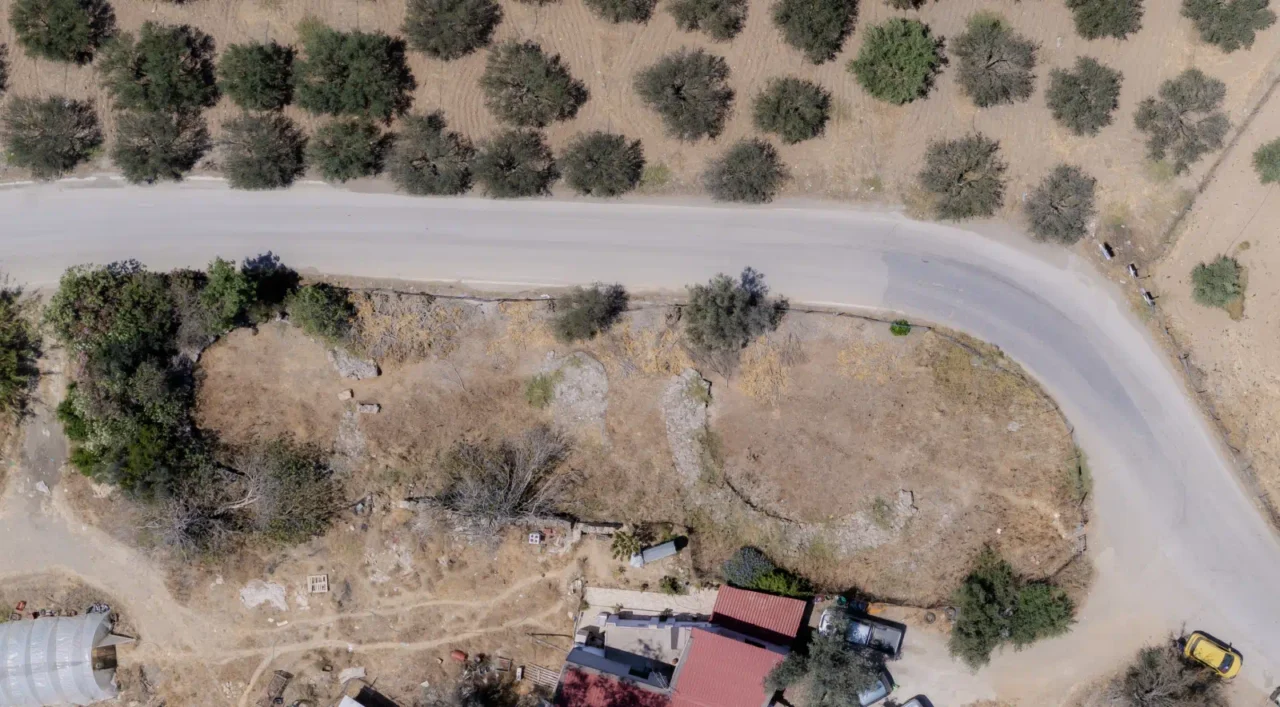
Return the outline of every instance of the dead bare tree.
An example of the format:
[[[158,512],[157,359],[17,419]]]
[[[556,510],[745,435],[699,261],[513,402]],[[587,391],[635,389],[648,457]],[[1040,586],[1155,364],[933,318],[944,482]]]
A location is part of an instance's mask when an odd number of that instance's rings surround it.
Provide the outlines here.
[[[1110,692],[1113,699],[1129,707],[1225,707],[1226,703],[1221,682],[1208,670],[1184,659],[1176,644],[1171,640],[1164,644],[1143,648],[1123,675],[1112,684]]]
[[[236,548],[244,537],[244,526],[241,518],[235,513],[225,508],[230,475],[224,470],[219,469],[184,481],[172,495],[145,507],[141,528],[157,545],[167,548],[185,559],[223,555]]]
[[[323,533],[339,503],[337,486],[329,469],[316,451],[278,441],[248,448],[236,455],[234,466],[239,476],[235,486],[237,493],[219,509],[224,512],[244,511],[249,527],[271,540],[288,543],[301,542]]]
[[[565,495],[571,476],[559,469],[569,449],[563,437],[543,425],[531,429],[519,438],[492,443],[460,442],[442,461],[442,470],[448,481],[443,493],[420,501],[445,513],[460,532],[474,539],[488,539],[514,524],[555,513]]]

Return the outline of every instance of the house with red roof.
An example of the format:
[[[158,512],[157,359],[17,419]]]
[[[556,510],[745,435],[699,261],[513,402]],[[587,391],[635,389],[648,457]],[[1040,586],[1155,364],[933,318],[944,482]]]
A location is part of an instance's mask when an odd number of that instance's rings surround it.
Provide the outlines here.
[[[719,589],[711,616],[645,616],[600,614],[595,625],[579,633],[580,641],[568,655],[555,698],[557,707],[767,707],[773,695],[764,685],[766,676],[787,656],[805,618],[806,601],[726,587]]]

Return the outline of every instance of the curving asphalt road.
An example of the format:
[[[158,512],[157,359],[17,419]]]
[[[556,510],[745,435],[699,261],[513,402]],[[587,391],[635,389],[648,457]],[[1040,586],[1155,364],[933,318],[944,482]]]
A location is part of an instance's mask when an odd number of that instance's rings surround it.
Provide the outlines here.
[[[1116,286],[1100,277],[1089,263],[1055,250],[881,214],[821,207],[722,208],[697,205],[420,199],[307,187],[271,194],[234,192],[210,183],[152,188],[93,188],[91,183],[73,188],[54,185],[0,191],[0,269],[33,286],[52,284],[67,265],[135,257],[155,268],[204,265],[215,255],[238,258],[272,249],[293,266],[361,276],[498,284],[561,285],[599,280],[624,282],[632,289],[672,289],[750,264],[766,273],[772,287],[796,301],[889,309],[959,329],[996,344],[1025,366],[1061,404],[1094,468],[1096,500],[1088,544],[1099,574],[1072,634],[997,658],[991,672],[997,693],[1061,699],[1066,689],[1114,669],[1140,644],[1186,625],[1232,641],[1245,654],[1244,680],[1269,691],[1280,667],[1280,543],[1232,472],[1217,440]]]

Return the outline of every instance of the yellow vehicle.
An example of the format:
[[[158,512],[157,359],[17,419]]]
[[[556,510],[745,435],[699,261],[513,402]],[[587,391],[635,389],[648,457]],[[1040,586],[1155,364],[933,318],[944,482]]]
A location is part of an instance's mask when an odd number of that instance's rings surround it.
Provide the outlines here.
[[[1202,632],[1196,631],[1185,638],[1183,644],[1184,657],[1201,663],[1212,669],[1223,679],[1230,679],[1237,675],[1242,667],[1243,659],[1241,655],[1231,647],[1223,644],[1216,639]]]

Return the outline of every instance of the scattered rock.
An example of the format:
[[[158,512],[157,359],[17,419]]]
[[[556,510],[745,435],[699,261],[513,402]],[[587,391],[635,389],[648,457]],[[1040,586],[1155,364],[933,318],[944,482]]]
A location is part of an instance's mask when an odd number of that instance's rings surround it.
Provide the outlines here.
[[[357,407],[357,412],[363,414],[375,414],[381,411],[380,405],[376,403],[360,403]]]
[[[266,604],[280,611],[288,610],[285,586],[275,583],[270,583],[255,579],[247,583],[239,592],[241,601],[246,607],[251,609]]]
[[[338,679],[339,683],[345,684],[347,682],[354,679],[364,679],[366,676],[366,670],[363,666],[347,668],[339,672]]]
[[[690,394],[691,389],[701,385],[705,391],[708,384],[695,369],[685,369],[682,373],[671,378],[663,393],[661,406],[667,432],[668,441],[677,471],[688,486],[692,486],[702,476],[700,438],[706,428],[708,412],[705,399]]]
[[[583,352],[577,352],[562,358],[553,358],[543,367],[543,373],[559,373],[550,407],[556,425],[570,429],[590,428],[603,436],[605,431],[605,419],[608,403],[608,379],[605,367],[599,360]]]
[[[372,361],[357,358],[339,347],[328,352],[329,359],[339,374],[346,378],[360,380],[378,377],[380,373],[378,366]]]
[[[42,480],[36,482],[36,489],[41,493],[45,494],[49,494],[50,490],[47,484]]]
[[[341,391],[338,395],[338,400],[343,401],[351,400],[354,396],[354,391],[350,389]]]

